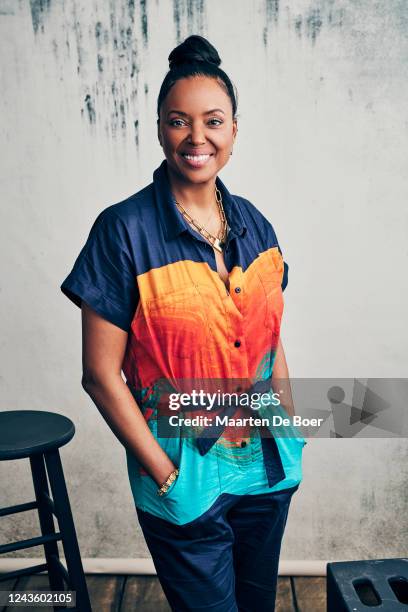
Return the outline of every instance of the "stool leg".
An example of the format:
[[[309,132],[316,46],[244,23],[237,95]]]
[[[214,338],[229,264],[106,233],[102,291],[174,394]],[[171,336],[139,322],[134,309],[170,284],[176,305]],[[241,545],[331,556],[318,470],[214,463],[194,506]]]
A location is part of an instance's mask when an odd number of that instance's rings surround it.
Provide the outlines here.
[[[68,572],[72,583],[72,589],[76,591],[76,607],[79,612],[91,612],[91,606],[86,582],[81,559],[80,553],[66,485],[61,461],[58,449],[44,453],[52,493],[59,524]]]
[[[44,463],[44,459],[42,454],[38,454],[30,457],[30,462],[33,482],[36,499],[38,506],[38,512],[41,531],[42,535],[55,534],[55,530],[52,512],[46,503],[43,498],[43,493],[49,494],[47,479]],[[51,590],[58,591],[63,591],[66,589],[64,581],[57,569],[53,561],[54,558],[59,559],[58,543],[54,541],[43,544],[48,568],[48,574]]]

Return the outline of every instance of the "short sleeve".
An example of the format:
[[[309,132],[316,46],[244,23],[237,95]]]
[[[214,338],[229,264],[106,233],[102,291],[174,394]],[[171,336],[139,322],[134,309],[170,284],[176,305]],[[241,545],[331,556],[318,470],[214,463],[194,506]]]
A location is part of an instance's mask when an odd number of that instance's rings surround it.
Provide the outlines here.
[[[266,225],[267,244],[267,248],[275,247],[277,246],[280,254],[281,254],[283,258],[283,254],[273,227],[270,222],[266,220],[267,226]],[[282,281],[281,286],[283,292],[286,288],[288,283],[288,275],[289,267],[288,263],[284,260],[284,269]]]
[[[132,255],[131,242],[125,223],[117,214],[108,208],[101,212],[93,224],[86,242],[76,260],[72,270],[60,286],[61,291],[76,305],[80,308],[83,301],[104,318],[125,331],[129,331],[139,297],[137,286],[135,266]]]
[[[285,260],[284,262],[284,271],[281,286],[283,291],[285,290],[288,283],[288,275],[289,267],[287,262]],[[282,257],[283,255],[281,250],[279,246],[279,252],[281,253]]]

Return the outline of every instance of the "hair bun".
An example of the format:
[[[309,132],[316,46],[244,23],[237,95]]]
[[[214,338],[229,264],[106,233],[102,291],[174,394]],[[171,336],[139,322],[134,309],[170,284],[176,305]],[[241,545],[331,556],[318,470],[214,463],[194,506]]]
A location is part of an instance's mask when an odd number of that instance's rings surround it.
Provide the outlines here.
[[[191,35],[179,45],[173,49],[168,58],[170,70],[177,66],[188,63],[205,62],[218,66],[221,64],[221,60],[215,47],[210,44],[208,40],[198,35]]]

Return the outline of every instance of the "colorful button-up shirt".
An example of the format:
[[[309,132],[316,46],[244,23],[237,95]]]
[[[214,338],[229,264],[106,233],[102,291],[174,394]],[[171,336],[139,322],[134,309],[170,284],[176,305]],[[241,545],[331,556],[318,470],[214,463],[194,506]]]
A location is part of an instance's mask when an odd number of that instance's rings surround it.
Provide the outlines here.
[[[152,183],[125,200],[105,208],[96,219],[71,272],[61,285],[61,290],[78,306],[84,301],[103,317],[129,333],[122,369],[128,386],[154,435],[179,469],[179,477],[163,497],[157,496],[157,485],[138,462],[134,454],[127,448],[127,464],[131,488],[136,506],[174,523],[184,524],[205,513],[222,493],[254,494],[296,486],[302,479],[301,464],[302,449],[306,441],[295,432],[288,436],[274,437],[273,427],[223,426],[214,429],[206,436],[206,427],[194,435],[183,435],[180,427],[174,435],[163,435],[159,419],[166,415],[163,399],[169,397],[168,390],[185,391],[181,381],[216,381],[230,391],[241,392],[249,388],[244,381],[260,381],[266,391],[271,378],[278,344],[284,303],[283,293],[288,281],[288,269],[272,225],[258,209],[245,198],[231,194],[220,179],[216,178],[229,228],[224,257],[229,276],[229,289],[218,274],[213,247],[184,220],[176,205],[167,175],[167,163],[165,159],[154,173]],[[234,417],[248,416],[248,408],[239,407],[231,413]],[[274,414],[287,416],[282,406],[274,407]]]

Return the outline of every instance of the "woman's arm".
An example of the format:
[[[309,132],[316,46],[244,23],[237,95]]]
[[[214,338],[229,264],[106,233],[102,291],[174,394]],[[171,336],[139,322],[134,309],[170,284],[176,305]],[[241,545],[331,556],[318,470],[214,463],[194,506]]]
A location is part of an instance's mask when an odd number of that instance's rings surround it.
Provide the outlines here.
[[[279,337],[279,341],[276,355],[273,367],[272,378],[271,385],[272,383],[272,388],[275,393],[279,393],[281,404],[289,416],[295,416],[293,400],[289,377],[289,373],[281,339]]]
[[[121,375],[121,369],[126,348],[128,333],[103,318],[83,302],[82,307],[82,356],[83,370],[82,385],[95,404],[112,431],[122,444],[134,454],[139,462],[159,486],[163,483],[176,467],[154,437],[148,426],[144,417],[133,396]]]

